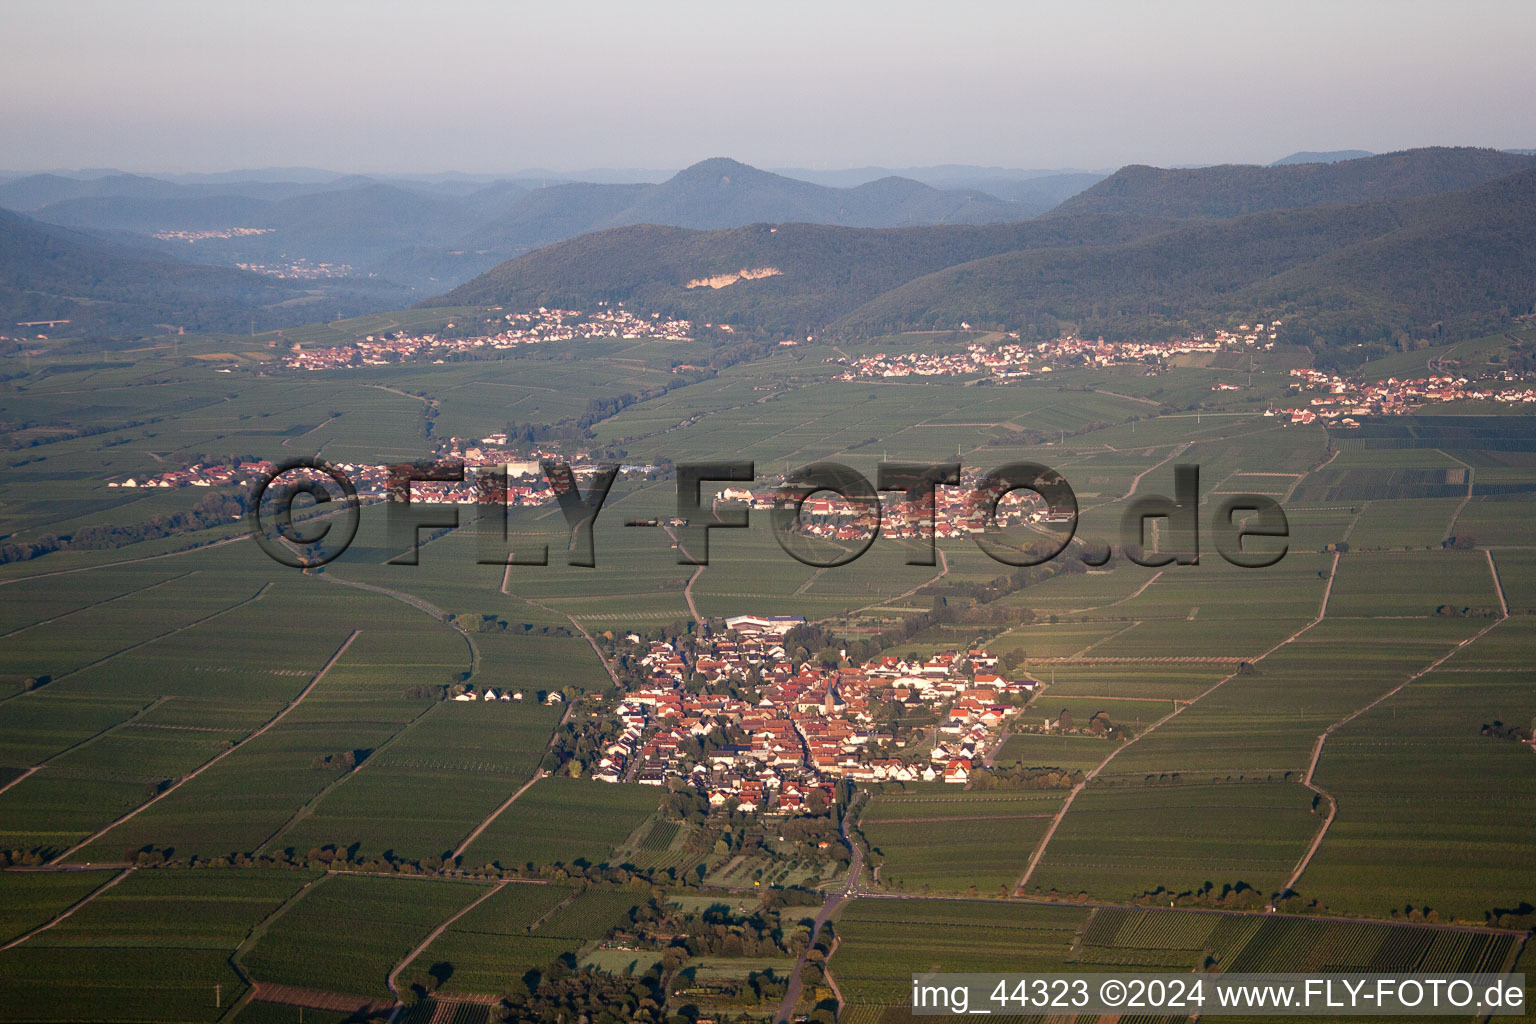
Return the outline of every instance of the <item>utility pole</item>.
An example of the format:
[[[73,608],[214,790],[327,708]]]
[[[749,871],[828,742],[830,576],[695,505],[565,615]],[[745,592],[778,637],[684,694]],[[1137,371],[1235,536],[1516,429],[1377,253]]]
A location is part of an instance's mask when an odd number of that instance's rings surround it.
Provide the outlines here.
[[[221,984],[216,984],[215,988],[216,990],[216,999],[215,1004],[216,1008],[221,1007]]]

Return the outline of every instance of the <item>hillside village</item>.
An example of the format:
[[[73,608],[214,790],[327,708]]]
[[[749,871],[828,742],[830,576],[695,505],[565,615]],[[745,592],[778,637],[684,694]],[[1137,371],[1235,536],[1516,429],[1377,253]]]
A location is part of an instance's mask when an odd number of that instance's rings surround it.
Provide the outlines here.
[[[445,362],[457,356],[556,342],[598,339],[686,342],[694,340],[693,325],[689,320],[668,318],[654,313],[647,316],[632,313],[619,302],[611,306],[600,302],[600,308],[589,312],[541,307],[534,311],[502,314],[501,319],[507,326],[499,332],[462,337],[433,333],[384,332],[369,335],[344,345],[307,349],[297,342],[282,362],[285,368],[297,370],[341,369],[407,362]],[[457,326],[449,322],[444,330],[452,330]]]
[[[973,343],[960,352],[887,354],[881,353],[858,358],[841,357],[827,360],[850,367],[838,379],[848,381],[867,378],[936,377],[988,377],[995,380],[1021,379],[1048,374],[1059,368],[1102,367],[1141,364],[1156,368],[1175,356],[1228,351],[1249,347],[1269,350],[1273,345],[1282,321],[1276,320],[1269,324],[1242,324],[1237,331],[1215,330],[1208,339],[1204,334],[1164,342],[1107,342],[1101,337],[1093,341],[1071,336],[1026,345],[1018,342],[1018,332],[1009,332],[1010,343]]]
[[[1466,377],[1444,374],[1401,380],[1393,376],[1380,381],[1362,382],[1311,368],[1291,369],[1290,394],[1306,400],[1306,404],[1266,411],[1266,416],[1287,415],[1292,424],[1310,424],[1317,421],[1334,422],[1345,429],[1359,427],[1358,417],[1405,415],[1424,405],[1462,401],[1490,401],[1509,404],[1536,404],[1536,388],[1511,371],[1502,371],[1493,379],[1474,383]]]

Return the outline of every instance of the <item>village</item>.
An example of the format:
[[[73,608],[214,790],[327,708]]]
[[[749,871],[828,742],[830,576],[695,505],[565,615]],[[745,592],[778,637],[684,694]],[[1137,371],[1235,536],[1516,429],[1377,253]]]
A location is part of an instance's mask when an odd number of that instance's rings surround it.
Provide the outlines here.
[[[1052,373],[1056,368],[1103,367],[1138,364],[1156,367],[1176,356],[1227,351],[1247,347],[1270,349],[1273,345],[1282,322],[1277,320],[1267,324],[1241,324],[1236,331],[1215,330],[1208,339],[1204,334],[1164,342],[1107,342],[1101,337],[1092,342],[1072,335],[1026,346],[1018,341],[1018,332],[1008,332],[1009,342],[994,344],[974,343],[961,352],[889,355],[882,353],[857,358],[839,357],[827,361],[850,367],[837,379],[849,381],[864,378],[939,377],[974,377],[981,374],[997,381],[1024,378]]]
[[[923,541],[960,538],[983,532],[988,525],[990,508],[977,504],[976,491],[981,475],[964,471],[958,485],[934,487],[931,525],[926,507],[914,516],[903,491],[878,492],[881,505],[879,532],[886,538]],[[874,525],[869,511],[841,498],[812,496],[802,502],[794,528],[795,532],[825,540],[859,542]],[[1072,511],[1052,508],[1031,492],[1017,489],[1003,496],[989,522],[1000,528],[1023,525],[1036,527],[1072,521]],[[777,489],[752,490],[726,487],[719,492],[712,503],[716,512],[732,507],[764,512],[773,510],[779,497]]]
[[[504,432],[477,439],[452,437],[435,447],[435,459],[464,463],[466,476],[462,482],[412,481],[410,500],[438,504],[469,504],[487,502],[517,506],[541,506],[553,501],[556,496],[542,469],[542,460],[568,464],[577,480],[588,479],[604,467],[589,452],[562,453],[556,446],[511,446]],[[156,472],[106,482],[109,488],[155,488],[251,486],[277,468],[270,460],[236,459],[225,463],[197,462]],[[362,498],[390,498],[390,477],[393,467],[388,464],[337,463],[335,467],[347,476]],[[648,464],[620,465],[620,478],[643,477],[659,468]],[[501,474],[505,474],[505,487],[499,487]]]
[[[151,237],[164,241],[183,241],[189,243],[206,240],[219,240],[235,238],[257,236],[274,232],[273,228],[236,227],[232,228],[197,230],[162,230],[153,233]]]
[[[1031,679],[1009,680],[998,674],[998,659],[983,649],[937,653],[917,661],[887,655],[856,667],[829,668],[808,659],[795,663],[791,631],[805,622],[797,617],[741,615],[725,619],[720,630],[681,644],[629,635],[623,641],[636,650],[648,680],[620,697],[612,710],[620,730],[591,769],[593,779],[661,786],[678,779],[707,795],[713,807],[733,800],[737,810],[790,814],[823,809],[835,801],[836,782],[935,782],[965,785],[976,767],[989,763],[1037,683]]]
[[[406,362],[447,362],[451,357],[564,341],[600,339],[688,342],[694,339],[692,322],[655,315],[645,316],[630,312],[620,303],[600,303],[600,308],[589,312],[541,307],[535,311],[502,314],[505,330],[461,338],[437,333],[386,332],[368,335],[345,345],[307,349],[297,342],[282,362],[286,368],[300,370],[341,369]],[[452,330],[457,326],[449,322],[444,330]]]
[[[293,280],[321,280],[356,276],[356,268],[349,264],[324,261],[313,261],[303,258],[295,258],[282,263],[270,263],[240,262],[235,265],[241,269],[271,277]],[[377,276],[371,273],[367,277]]]
[[[1536,389],[1512,371],[1502,371],[1492,380],[1476,383],[1463,376],[1444,374],[1401,380],[1395,377],[1369,382],[1352,381],[1339,375],[1309,368],[1291,369],[1289,391],[1299,398],[1314,392],[1304,405],[1267,410],[1265,416],[1286,415],[1292,424],[1303,425],[1319,421],[1332,422],[1345,429],[1359,428],[1358,416],[1404,415],[1424,405],[1462,401],[1489,401],[1511,404],[1536,404]]]

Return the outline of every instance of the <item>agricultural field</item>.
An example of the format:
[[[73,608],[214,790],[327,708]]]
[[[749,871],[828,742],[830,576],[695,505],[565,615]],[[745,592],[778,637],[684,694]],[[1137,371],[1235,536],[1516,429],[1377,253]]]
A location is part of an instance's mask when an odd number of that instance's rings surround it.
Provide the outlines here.
[[[675,382],[700,345],[605,343],[549,356],[282,375],[264,358],[231,375],[159,347],[136,362],[63,355],[0,385],[0,420],[68,424],[73,432],[10,450],[0,491],[0,541],[22,546],[102,527],[137,528],[192,511],[211,490],[105,486],[235,454],[367,464],[427,458],[441,440],[559,424],[549,448],[662,468],[617,482],[595,527],[596,567],[568,565],[564,517],[552,506],[511,509],[507,550],[550,549],[547,566],[491,564],[487,523],[460,507],[458,530],[421,532],[419,565],[394,565],[385,508],[367,505],[354,546],[319,572],[283,569],[255,549],[243,520],[0,562],[0,847],[15,865],[95,869],[0,872],[0,945],[86,900],[77,912],[0,954],[1,1019],[163,1019],[216,1021],[254,979],[387,1001],[387,976],[437,928],[484,896],[406,964],[405,974],[432,971],[446,1001],[407,1020],[479,1022],[508,982],[563,957],[618,975],[654,964],[650,954],[597,948],[599,938],[651,895],[689,907],[770,905],[779,888],[840,892],[847,873],[773,849],[715,858],[709,832],[728,820],[664,817],[662,788],[568,778],[553,764],[469,843],[455,874],[418,878],[261,868],[247,857],[290,857],[318,868],[330,851],[430,862],[454,851],[536,773],[567,707],[539,704],[537,695],[561,690],[578,728],[610,698],[614,680],[596,652],[644,632],[739,614],[800,615],[832,631],[832,650],[923,613],[958,613],[885,646],[895,656],[987,646],[1010,679],[1039,683],[996,755],[996,765],[1095,774],[1081,791],[875,786],[856,823],[873,856],[836,918],[832,968],[854,1024],[896,1022],[914,970],[1504,968],[1518,950],[1513,934],[1419,927],[1420,918],[1479,924],[1530,903],[1536,757],[1502,729],[1535,723],[1530,654],[1536,639],[1536,456],[1528,429],[1420,415],[1351,432],[1284,426],[1264,409],[1287,400],[1289,351],[1248,380],[1228,359],[1164,370],[1065,368],[1046,380],[973,387],[961,379],[837,381],[839,354],[960,345],[971,335],[931,334],[781,350],[596,417],[586,438],[569,425],[598,404]],[[1057,467],[1073,485],[1082,515],[1078,536],[1115,542],[1132,498],[1171,491],[1174,464],[1200,465],[1198,565],[1072,567],[972,606],[971,590],[1012,573],[963,535],[940,541],[938,566],[906,565],[904,545],[883,537],[854,565],[822,571],[789,557],[758,510],[748,529],[712,531],[708,567],[682,566],[666,532],[624,526],[676,514],[675,461],[753,459],[759,485],[810,461],[839,460],[874,478],[879,461],[958,460],[971,472],[1026,459]],[[1233,568],[1215,551],[1211,516],[1224,496],[1258,492],[1283,502],[1292,529],[1286,558],[1266,569]],[[1132,902],[1244,885],[1268,900],[1302,866],[1295,893],[1338,920],[1141,908]],[[319,345],[432,317],[420,311],[293,330],[282,341]],[[273,351],[274,337],[183,340],[193,355]],[[912,709],[901,755],[926,757],[939,706]],[[792,964],[702,959],[690,965],[694,982]],[[616,887],[585,868],[626,863],[658,889]],[[459,684],[524,693],[523,702],[440,700]],[[297,1008],[252,1002],[236,1021],[291,1021]],[[1075,731],[1098,714],[1124,732],[1110,740]],[[218,866],[116,872],[143,859]]]
[[[102,871],[70,873],[0,873],[0,927],[0,944],[8,943],[47,921],[89,895],[115,876],[115,872]]]
[[[1434,908],[1442,918],[1478,922],[1500,908],[1513,908],[1528,899],[1536,812],[1536,759],[1527,745],[1483,735],[1482,729],[1494,722],[1530,723],[1536,716],[1536,697],[1524,672],[1462,668],[1459,657],[1414,682],[1392,700],[1355,720],[1329,737],[1317,775],[1318,782],[1338,801],[1339,811],[1325,842],[1297,886],[1337,911],[1378,915],[1411,906]]]
[[[883,861],[877,875],[883,885],[908,892],[978,892],[993,896],[1011,887],[1063,800],[1063,792],[1046,790],[1015,793],[985,792],[932,796],[875,796],[860,816],[860,828]]]
[[[119,1020],[216,1020],[246,989],[229,959],[249,932],[316,877],[302,872],[152,870],[135,872],[98,894],[55,925],[0,953],[0,978],[8,997],[0,1007],[0,1019],[77,1021],[99,1017],[101,1005],[110,1004]]]
[[[303,851],[316,846],[354,847],[364,855],[393,850],[396,855],[412,860],[448,853],[532,775],[561,712],[553,708],[517,702],[440,702],[312,804],[265,846]]]
[[[464,851],[463,862],[468,865],[496,863],[509,867],[605,862],[613,851],[655,811],[662,794],[653,787],[617,784],[553,777],[539,780]]]
[[[845,907],[837,922],[840,947],[829,965],[851,1005],[841,1020],[885,1024],[926,1019],[909,1014],[911,973],[929,970],[1065,973],[1216,970],[1227,972],[1318,971],[1508,971],[1520,947],[1520,937],[1512,933],[1492,934],[1430,926],[1393,926],[1367,922],[1323,921],[1259,914],[1226,914],[1196,910],[1049,907],[927,900],[906,902],[862,900]],[[879,958],[882,950],[895,949],[905,970],[891,971]],[[1017,966],[1008,966],[1004,950],[1018,950]]]
[[[385,981],[391,970],[437,925],[486,892],[482,886],[459,882],[350,875],[330,875],[315,883],[268,925],[257,940],[242,956],[243,967],[256,980],[386,999],[391,997]]]
[[[854,1004],[909,1005],[912,974],[930,971],[1009,972],[1064,971],[1076,936],[1088,921],[1089,909],[938,900],[892,900],[858,899],[845,904],[835,922],[841,944],[830,965],[847,999]]]
[[[406,967],[406,973],[448,964],[440,991],[446,994],[497,993],[527,970],[539,967],[579,947],[583,939],[557,924],[578,894],[572,889],[556,884],[507,883],[483,902],[468,911]]]
[[[1496,972],[1506,969],[1518,946],[1516,936],[1429,927],[1397,927],[1365,922],[1321,921],[1275,916],[1218,914],[1196,911],[1138,910],[1104,907],[1094,911],[1082,936],[1079,963],[1096,965],[1096,969],[1201,969],[1209,965],[1224,972],[1349,971],[1411,972],[1415,971]]]
[[[256,850],[276,836],[308,804],[346,776],[340,757],[350,751],[376,752],[405,727],[436,706],[433,701],[405,695],[419,679],[449,684],[467,656],[461,638],[444,627],[423,627],[386,603],[377,608],[382,628],[362,631],[308,695],[265,733],[255,735],[203,772],[172,790],[131,818],[112,828],[77,855],[82,860],[112,859],[124,850],[150,845],[211,858]]]
[[[1123,786],[1091,786],[1077,797],[1026,888],[1029,893],[1076,895],[1082,891],[1097,899],[1128,900],[1162,888],[1177,894],[1210,882],[1220,885],[1243,883],[1266,894],[1279,890],[1320,824],[1312,807],[1313,793],[1296,783],[1257,781],[1227,784],[1177,782],[1170,777],[1161,783],[1128,782]]]

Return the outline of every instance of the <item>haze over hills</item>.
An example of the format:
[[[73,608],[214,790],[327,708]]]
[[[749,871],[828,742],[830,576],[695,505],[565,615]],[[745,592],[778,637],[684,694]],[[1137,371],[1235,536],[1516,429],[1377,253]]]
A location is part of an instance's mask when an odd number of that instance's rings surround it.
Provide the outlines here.
[[[1252,311],[1256,305],[1296,311],[1326,343],[1430,334],[1488,324],[1529,311],[1536,298],[1536,160],[1487,150],[1431,148],[1340,164],[1177,171],[1129,167],[1046,217],[1022,224],[895,230],[755,226],[711,233],[628,229],[583,236],[509,262],[436,300],[444,303],[571,304],[623,299],[655,310],[782,331],[828,329],[863,333],[922,326],[954,327],[965,321],[1052,336],[1068,322],[1087,330],[1162,335],[1183,330],[1207,316]],[[715,287],[688,287],[701,278],[766,267],[778,273]]]
[[[57,224],[108,234],[113,241],[143,245],[217,264],[267,264],[293,258],[339,264],[398,286],[401,304],[410,300],[412,291],[435,291],[457,284],[509,257],[583,233],[626,224],[655,223],[684,227],[723,228],[761,221],[883,226],[1025,220],[1095,179],[1030,179],[1020,201],[1002,200],[973,188],[939,189],[912,180],[888,177],[850,188],[831,188],[767,172],[721,157],[699,163],[659,183],[570,182],[548,186],[519,179],[480,183],[464,177],[385,181],[359,176],[297,182],[210,180],[177,183],[121,173],[85,180],[57,175],[36,175],[0,184],[0,204]],[[211,231],[220,228],[260,228],[263,234],[201,240],[190,254],[184,241],[153,240],[158,231]]]
[[[333,296],[326,296],[324,308],[304,301],[317,297],[297,283],[228,268],[192,265],[160,256],[149,251],[109,245],[91,236],[0,210],[0,322],[8,326],[26,321],[69,320],[70,324],[51,332],[90,337],[121,333],[154,333],[158,324],[195,330],[245,330],[253,318],[259,327],[310,320],[338,308]],[[371,295],[341,305],[359,311],[378,299]]]
[[[86,180],[43,174],[0,185],[4,202],[44,202],[37,215],[75,230],[11,216],[5,228],[40,265],[13,260],[3,311],[15,320],[82,317],[95,330],[150,330],[165,322],[190,327],[313,319],[303,300],[347,310],[399,308],[431,286],[448,293],[428,302],[576,306],[607,299],[770,331],[851,330],[983,322],[1052,335],[1066,321],[1092,330],[1170,332],[1209,314],[1259,301],[1308,310],[1319,333],[1333,340],[1491,321],[1523,311],[1529,244],[1519,224],[1504,226],[1497,217],[1522,218],[1532,158],[1493,150],[1432,148],[1338,162],[1190,169],[1124,168],[1033,221],[1010,215],[1016,208],[980,190],[941,189],[895,176],[835,189],[720,159],[706,161],[656,184],[477,182],[453,175],[425,185],[353,177],[311,182],[175,183],[125,174]],[[325,260],[351,276],[299,283],[206,274],[208,264]],[[227,237],[151,238],[169,230],[222,234]],[[1393,295],[1392,280],[1417,281],[1413,296]],[[489,266],[488,272],[450,291],[446,286]],[[1051,179],[1018,177],[1021,187]],[[1503,178],[1504,189],[1475,189]]]
[[[1270,166],[1280,166],[1305,163],[1332,163],[1369,157],[1375,155],[1367,150],[1349,150],[1319,151],[1297,151],[1273,162]]]
[[[1194,169],[1162,169],[1139,165],[1129,166],[1058,205],[1049,216],[1069,216],[1084,212],[1122,213],[1183,218],[1221,218],[1261,211],[1415,196],[1464,189],[1536,165],[1531,158],[1490,149],[1428,148],[1329,163],[1300,163],[1269,166],[1227,165]]]

